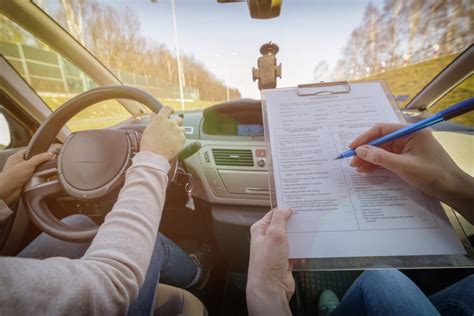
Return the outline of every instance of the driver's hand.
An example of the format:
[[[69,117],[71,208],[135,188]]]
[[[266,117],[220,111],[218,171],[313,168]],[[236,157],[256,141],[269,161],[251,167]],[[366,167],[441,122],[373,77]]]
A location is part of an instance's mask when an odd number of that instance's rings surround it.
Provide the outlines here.
[[[291,209],[284,209],[276,208],[269,212],[260,220],[251,226],[251,237],[250,256],[246,296],[250,315],[279,314],[288,314],[289,310],[289,301],[295,290],[295,282],[292,275],[292,265],[289,261],[289,247],[286,226],[288,220],[292,213]]]
[[[182,123],[182,118],[178,117],[171,119],[168,117],[173,113],[173,109],[169,107],[163,107],[146,128],[141,139],[140,151],[148,151],[162,156],[169,161],[176,157],[182,148],[185,140],[184,128],[181,127]]]
[[[393,172],[409,184],[419,189],[428,195],[450,205],[459,211],[468,219],[473,220],[472,204],[474,203],[474,180],[460,169],[434,137],[430,130],[425,129],[398,139],[378,147],[363,145],[372,140],[393,132],[405,126],[400,124],[391,124],[387,123],[376,125],[355,139],[348,147],[353,148],[357,147],[356,152],[357,156],[352,159],[351,166],[364,173],[373,171],[380,166]]]
[[[36,155],[26,161],[23,159],[24,151],[21,151],[8,158],[0,175],[0,199],[4,201],[8,205],[15,201],[19,196],[23,187],[29,180],[33,174],[37,166],[50,159],[55,155],[52,153],[48,152]]]

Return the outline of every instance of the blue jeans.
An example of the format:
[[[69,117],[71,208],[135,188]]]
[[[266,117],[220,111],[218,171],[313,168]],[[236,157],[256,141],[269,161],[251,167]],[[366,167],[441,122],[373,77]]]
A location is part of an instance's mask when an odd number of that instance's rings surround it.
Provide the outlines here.
[[[159,280],[166,284],[185,288],[193,285],[198,274],[198,268],[195,262],[181,248],[161,234],[158,233],[149,267],[144,282],[135,301],[130,305],[128,315],[150,315],[153,311],[154,300]],[[65,257],[72,259],[77,259],[81,258],[89,247],[90,243],[76,243],[59,240],[44,233],[42,233],[18,254],[18,257],[34,258],[41,259],[58,256]],[[92,220],[85,216],[81,215],[71,215],[61,221],[73,227],[82,228],[97,226]]]
[[[423,293],[411,280],[398,270],[386,270],[374,271],[365,271],[357,280],[356,280],[345,294],[340,304],[333,312],[330,316],[347,315],[464,315],[474,316],[474,275],[471,275],[463,280],[427,298]]]

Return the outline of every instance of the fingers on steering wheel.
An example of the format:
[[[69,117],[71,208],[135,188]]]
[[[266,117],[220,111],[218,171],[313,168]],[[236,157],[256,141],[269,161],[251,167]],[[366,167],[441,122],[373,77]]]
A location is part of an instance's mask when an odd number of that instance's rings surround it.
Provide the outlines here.
[[[180,116],[178,116],[172,119],[170,119],[174,124],[178,126],[182,126],[183,120]]]
[[[25,149],[20,151],[10,156],[6,161],[5,165],[3,166],[3,170],[5,170],[17,164],[25,161],[24,158]]]
[[[27,150],[21,150],[9,157],[12,161],[24,161],[24,155],[26,151]]]
[[[28,165],[34,168],[35,168],[39,165],[53,158],[54,156],[55,155],[51,152],[46,152],[34,156],[25,162],[28,164]]]
[[[168,119],[170,116],[174,111],[173,109],[167,106],[165,106],[159,111],[160,112],[156,115],[161,116],[165,118]]]

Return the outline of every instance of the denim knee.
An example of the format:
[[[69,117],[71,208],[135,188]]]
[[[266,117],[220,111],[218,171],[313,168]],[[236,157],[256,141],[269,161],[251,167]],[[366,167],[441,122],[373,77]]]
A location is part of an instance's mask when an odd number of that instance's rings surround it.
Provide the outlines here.
[[[405,275],[398,270],[394,269],[390,269],[388,270],[369,270],[364,272],[360,277],[362,282],[367,285],[371,285],[379,287],[385,284],[389,284],[393,287],[393,280],[400,279],[408,279]]]
[[[474,302],[473,298],[474,288],[474,274],[471,275],[441,291],[431,296],[430,299],[435,306],[444,314],[455,315],[474,315]]]

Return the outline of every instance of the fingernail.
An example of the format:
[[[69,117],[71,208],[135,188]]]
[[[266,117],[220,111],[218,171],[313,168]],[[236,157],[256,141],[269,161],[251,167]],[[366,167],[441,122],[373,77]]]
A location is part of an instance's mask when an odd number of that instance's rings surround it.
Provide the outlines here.
[[[350,163],[350,166],[353,167],[354,167],[354,159],[352,159]]]
[[[362,146],[357,148],[356,147],[356,152],[357,156],[362,157],[360,158],[364,158],[366,157],[368,152],[368,148],[366,146]]]

